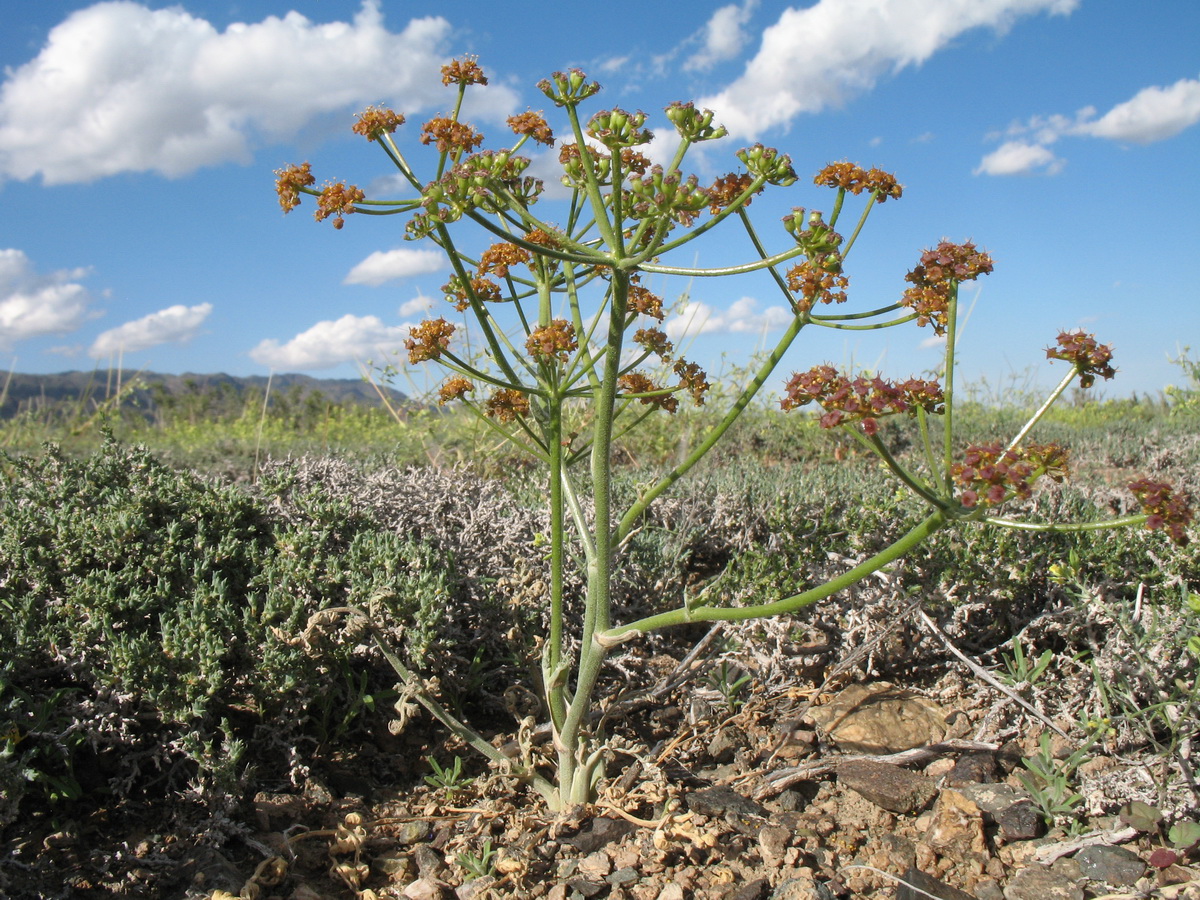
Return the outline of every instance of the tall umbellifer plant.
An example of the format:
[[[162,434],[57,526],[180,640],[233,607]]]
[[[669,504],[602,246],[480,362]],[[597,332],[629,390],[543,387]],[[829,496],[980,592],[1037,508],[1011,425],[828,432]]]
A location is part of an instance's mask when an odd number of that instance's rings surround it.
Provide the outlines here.
[[[595,693],[602,666],[612,649],[647,632],[687,623],[744,620],[795,613],[894,562],[940,529],[963,524],[1065,530],[1146,523],[1183,540],[1190,513],[1183,498],[1164,485],[1139,480],[1131,488],[1146,505],[1144,514],[1083,524],[1017,522],[997,516],[997,508],[1014,497],[1028,497],[1037,479],[1067,474],[1066,450],[1026,440],[1032,426],[1076,377],[1084,387],[1113,374],[1110,351],[1087,334],[1063,333],[1048,354],[1071,367],[1045,404],[1009,443],[957,449],[953,426],[956,317],[960,284],[992,271],[992,260],[972,244],[943,243],[923,253],[899,301],[862,312],[831,311],[847,300],[845,263],[873,207],[903,193],[893,176],[847,163],[829,164],[814,181],[834,190],[831,214],[794,208],[774,238],[760,233],[747,214],[753,199],[765,190],[786,188],[798,181],[789,156],[760,144],[736,152],[738,168],[706,187],[681,167],[691,149],[724,136],[712,113],[678,102],[664,110],[679,139],[669,162],[655,165],[638,149],[652,140],[644,113],[611,109],[582,118],[581,107],[601,89],[581,72],[555,73],[538,87],[567,120],[558,155],[568,196],[557,224],[535,212],[544,183],[526,174],[531,161],[516,154],[529,141],[553,147],[556,140],[543,114],[528,111],[507,120],[516,137],[506,149],[480,149],[485,137],[459,117],[466,90],[488,80],[470,57],[443,67],[443,83],[458,90],[452,113],[423,124],[419,142],[432,146],[432,181],[422,178],[391,137],[405,117],[388,109],[370,108],[360,116],[353,130],[379,146],[419,197],[375,202],[355,186],[333,182],[317,188],[308,163],[278,171],[277,190],[285,212],[297,206],[303,193],[317,198],[316,218],[343,227],[347,215],[407,215],[406,237],[431,240],[443,249],[453,270],[445,297],[477,329],[484,351],[463,352],[458,326],[439,316],[414,327],[405,346],[412,365],[434,360],[450,371],[439,400],[465,404],[544,468],[550,520],[548,633],[541,649],[541,682],[558,762],[554,778],[536,773],[531,762],[513,767],[557,807],[588,801],[603,773],[605,750]],[[748,606],[724,606],[701,595],[683,606],[632,621],[613,622],[612,588],[622,546],[650,505],[712,450],[763,387],[804,328],[884,328],[915,321],[946,337],[942,381],[843,375],[828,365],[795,374],[786,382],[782,404],[786,410],[813,403],[822,408],[821,426],[847,428],[929,506],[928,514],[887,547],[834,579],[802,593]],[[647,287],[646,276],[732,277],[768,272],[793,314],[780,339],[724,413],[677,464],[622,509],[613,502],[612,443],[651,416],[673,414],[682,400],[703,405],[710,384],[700,366],[681,357],[662,328],[664,302]],[[741,226],[750,260],[711,270],[672,263],[691,242],[717,228]],[[890,453],[879,424],[885,416],[915,416],[924,440],[924,463],[910,468]],[[418,701],[492,760],[511,766],[493,747],[440,706],[398,657],[387,654]],[[564,584],[576,564],[585,584],[582,611],[566,616]],[[460,229],[467,223],[486,229],[493,243],[475,257],[464,251]],[[848,240],[837,231],[848,195],[866,199]]]

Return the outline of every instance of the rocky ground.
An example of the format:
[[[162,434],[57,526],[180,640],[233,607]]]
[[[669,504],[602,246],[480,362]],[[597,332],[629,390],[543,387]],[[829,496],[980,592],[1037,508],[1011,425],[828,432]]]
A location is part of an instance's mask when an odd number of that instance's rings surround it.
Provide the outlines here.
[[[1129,813],[1135,801],[1156,807],[1171,821],[1194,818],[1197,801],[1179,766],[1108,723],[1090,738],[1080,730],[1079,715],[1094,691],[1088,667],[1069,665],[1073,646],[1064,640],[1052,666],[1033,683],[1008,683],[955,646],[955,637],[912,607],[863,631],[853,650],[814,630],[803,640],[762,633],[750,642],[710,633],[707,655],[653,654],[623,660],[621,677],[651,688],[616,727],[609,780],[597,804],[556,816],[514,780],[476,766],[469,752],[432,728],[366,742],[312,772],[300,790],[258,791],[232,820],[213,813],[197,832],[164,834],[153,824],[165,811],[154,803],[62,822],[37,816],[6,842],[0,889],[12,897],[153,897],[267,900],[537,898],[552,900],[829,900],[858,897],[898,900],[1083,900],[1087,898],[1200,898],[1200,882],[1185,848],[1169,849],[1166,827]],[[896,640],[942,647],[942,662],[888,681],[878,677],[879,658]],[[1053,790],[1030,791],[1028,758],[1059,761],[1071,790],[1056,797],[1073,810],[1048,827],[1042,810]],[[453,787],[424,784],[426,754],[449,761],[461,753],[468,769]],[[1025,629],[1030,641],[1070,635],[1079,613],[1059,610]]]

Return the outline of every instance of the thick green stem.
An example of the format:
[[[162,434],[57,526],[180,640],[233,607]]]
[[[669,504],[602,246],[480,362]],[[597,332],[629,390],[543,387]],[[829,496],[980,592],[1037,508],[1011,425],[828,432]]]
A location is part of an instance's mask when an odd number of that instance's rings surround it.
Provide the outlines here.
[[[606,646],[611,647],[644,633],[695,622],[730,621],[741,621],[794,613],[855,584],[864,578],[901,558],[946,525],[949,520],[938,510],[920,522],[899,539],[867,560],[821,586],[771,603],[745,607],[716,607],[712,606],[684,607],[647,617],[598,634],[596,639]]]

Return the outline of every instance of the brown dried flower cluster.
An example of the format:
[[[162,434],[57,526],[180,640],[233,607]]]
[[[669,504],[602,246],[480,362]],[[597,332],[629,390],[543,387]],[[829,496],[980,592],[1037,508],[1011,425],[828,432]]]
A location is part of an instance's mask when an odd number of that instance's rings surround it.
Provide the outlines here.
[[[634,283],[629,286],[628,303],[628,308],[638,313],[663,321],[664,315],[661,298],[639,284]]]
[[[643,328],[636,331],[633,337],[634,342],[648,351],[655,354],[665,361],[669,360],[674,350],[673,344],[665,333],[657,328]]]
[[[1185,546],[1190,542],[1185,530],[1194,517],[1188,494],[1181,492],[1177,494],[1170,485],[1142,478],[1128,484],[1128,489],[1135,495],[1147,515],[1146,526],[1149,530],[1165,529],[1169,533],[1173,542],[1180,546]]]
[[[477,57],[465,56],[461,59],[453,60],[441,68],[442,80],[444,85],[458,84],[467,85],[488,85],[488,80],[483,71],[477,62]]]
[[[405,347],[409,352],[409,362],[414,364],[429,360],[438,359],[449,346],[450,339],[455,330],[455,326],[441,319],[423,321],[419,326],[410,329],[410,339],[405,342]]]
[[[746,173],[741,174],[729,173],[717,179],[706,191],[711,201],[709,211],[714,215],[731,205],[753,182],[753,177]],[[748,207],[752,200],[748,197],[742,207]]]
[[[964,507],[972,508],[979,504],[988,507],[995,507],[1012,496],[1027,500],[1032,494],[1032,483],[1045,474],[1060,483],[1068,474],[1068,455],[1066,449],[1057,444],[1032,444],[1008,451],[998,444],[969,446],[961,463],[955,463],[950,473],[961,488],[960,501]]]
[[[1086,388],[1092,386],[1097,375],[1107,380],[1113,378],[1117,371],[1111,366],[1112,354],[1111,346],[1097,343],[1094,335],[1078,331],[1072,332],[1062,331],[1057,337],[1058,347],[1046,349],[1047,358],[1064,360],[1073,364],[1081,375],[1080,386]]]
[[[520,391],[505,388],[497,390],[487,401],[485,405],[485,411],[488,416],[494,418],[503,423],[512,423],[519,417],[527,416],[531,410],[528,398]]]
[[[526,348],[533,357],[546,362],[553,360],[565,363],[570,353],[578,348],[574,326],[565,319],[554,319],[549,325],[535,327],[527,339]]]
[[[479,276],[491,273],[499,277],[505,277],[508,273],[510,267],[519,264],[527,264],[532,258],[530,252],[515,244],[504,242],[500,242],[490,246],[481,256],[478,268]]]
[[[443,405],[454,400],[461,399],[466,393],[474,391],[474,387],[468,379],[460,376],[453,376],[443,383],[439,389],[439,405]]]
[[[536,142],[548,146],[552,146],[554,142],[553,133],[542,113],[538,112],[528,111],[523,113],[509,117],[506,121],[511,130],[516,134],[529,136]]]
[[[434,142],[440,152],[471,152],[483,142],[484,136],[469,125],[447,117],[439,117],[426,122],[422,127],[420,142],[427,145]]]
[[[315,183],[315,177],[311,172],[311,164],[306,162],[300,165],[295,165],[275,171],[276,179],[276,190],[281,208],[286,213],[297,207],[300,203],[301,188],[310,186]]]
[[[651,165],[651,161],[645,155],[633,148],[623,148],[620,153],[621,164],[625,171],[638,175],[644,175]]]
[[[406,121],[404,116],[389,109],[371,106],[361,113],[351,130],[356,133],[365,137],[372,142],[382,133],[392,133]]]
[[[840,272],[832,272],[814,265],[811,261],[806,260],[786,272],[789,290],[801,297],[801,302],[797,305],[801,311],[808,312],[817,302],[828,304],[835,302],[842,303],[847,300],[846,289],[849,283],[849,278]]]
[[[937,382],[912,378],[900,383],[888,382],[878,376],[872,377],[860,376],[851,380],[829,365],[820,365],[802,373],[795,373],[785,386],[785,396],[781,401],[781,409],[791,410],[814,401],[826,411],[819,421],[821,427],[830,428],[860,420],[863,432],[873,436],[878,430],[878,418],[899,413],[915,414],[918,407],[935,414],[944,411],[944,399],[941,387]]]
[[[925,250],[918,265],[905,276],[905,280],[915,286],[905,290],[900,303],[918,313],[918,325],[932,324],[936,334],[945,334],[951,285],[993,272],[993,261],[986,252],[978,250],[971,241],[958,245],[943,240],[936,248]]]
[[[550,234],[539,228],[528,232],[525,236],[525,240],[529,243],[554,249],[558,248],[562,245],[554,235]]]
[[[674,414],[678,408],[678,399],[668,393],[657,393],[666,390],[652,381],[644,374],[636,371],[619,376],[618,382],[621,389],[626,395],[652,395],[636,397],[644,404],[656,406]]]
[[[354,203],[359,202],[365,199],[365,195],[363,191],[355,186],[339,182],[326,184],[318,198],[318,207],[314,215],[316,221],[321,221],[332,216],[334,229],[341,229],[344,225],[344,216],[355,212]]]
[[[888,198],[899,199],[902,195],[903,187],[896,182],[895,176],[876,168],[866,170],[850,162],[830,163],[814,177],[814,184],[845,189],[856,196],[865,191],[878,192],[876,199],[878,203],[884,203]]]

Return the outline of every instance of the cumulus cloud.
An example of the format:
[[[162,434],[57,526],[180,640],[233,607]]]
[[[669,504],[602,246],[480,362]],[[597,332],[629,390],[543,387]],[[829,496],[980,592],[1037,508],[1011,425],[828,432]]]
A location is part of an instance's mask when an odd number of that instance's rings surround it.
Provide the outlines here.
[[[409,336],[409,326],[387,326],[376,316],[358,317],[348,314],[335,321],[322,321],[283,344],[271,339],[264,340],[250,351],[251,359],[276,371],[300,371],[326,369],[345,363],[383,355],[396,350]]]
[[[704,71],[719,63],[735,58],[749,40],[745,28],[757,4],[757,0],[746,0],[741,4],[729,4],[716,10],[706,24],[700,35],[701,49],[686,60],[683,67],[685,71]]]
[[[0,250],[0,348],[8,349],[19,340],[50,334],[65,334],[73,331],[94,315],[89,308],[91,293],[78,281],[89,273],[83,268],[56,271],[46,275],[37,273],[31,260],[22,250],[12,248]]]
[[[418,293],[418,295],[402,304],[399,310],[400,316],[404,318],[423,317],[432,312],[435,304],[434,298]]]
[[[447,264],[444,254],[435,250],[401,248],[389,251],[376,251],[352,268],[345,278],[343,283],[377,286],[393,280],[437,272]]]
[[[1002,175],[1030,174],[1040,170],[1047,174],[1054,174],[1061,170],[1064,162],[1045,146],[1018,141],[1009,141],[984,157],[974,174]]]
[[[698,301],[689,302],[681,312],[670,319],[665,326],[666,333],[675,340],[706,334],[751,333],[757,334],[785,327],[793,317],[783,306],[773,306],[759,312],[757,300],[750,297],[742,297],[723,311],[715,309],[709,305]]]
[[[1150,86],[1142,90],[1129,100],[1115,106],[1097,121],[1079,124],[1079,132],[1093,136],[1142,144],[1152,143],[1172,137],[1200,121],[1200,79],[1182,79],[1167,87]]]
[[[736,136],[754,138],[771,127],[786,127],[797,116],[835,106],[872,87],[877,80],[909,66],[921,64],[965,31],[986,26],[1003,32],[1020,17],[1039,13],[1068,14],[1078,6],[1078,0],[822,0],[809,8],[786,8],[776,23],[764,31],[760,48],[741,76],[721,92],[698,101],[697,105],[714,109],[720,121]]]
[[[1153,86],[1142,89],[1131,99],[1118,104],[1098,119],[1095,106],[1084,107],[1072,117],[1059,114],[1032,117],[1025,122],[1012,124],[1002,136],[1011,138],[983,159],[974,174],[1002,175],[1023,174],[1040,169],[1054,175],[1066,163],[1048,148],[1064,137],[1092,137],[1131,143],[1146,144],[1168,139],[1200,122],[1200,79],[1182,79],[1167,87]]]
[[[101,333],[94,341],[87,354],[94,358],[102,358],[124,353],[130,353],[169,343],[185,343],[193,338],[212,311],[211,303],[203,303],[191,307],[175,305]]]
[[[399,33],[387,30],[378,0],[366,0],[352,22],[315,23],[296,12],[250,24],[234,23],[223,31],[177,6],[154,10],[130,0],[110,0],[76,11],[51,30],[45,45],[35,59],[6,73],[0,92],[0,177],[24,180],[40,175],[46,184],[85,182],[122,172],[153,172],[176,178],[206,166],[249,161],[255,141],[288,139],[318,118],[385,100],[409,114],[447,102],[438,71],[451,25],[442,17],[413,18]],[[479,93],[495,115],[512,111],[516,94],[499,86]]]

